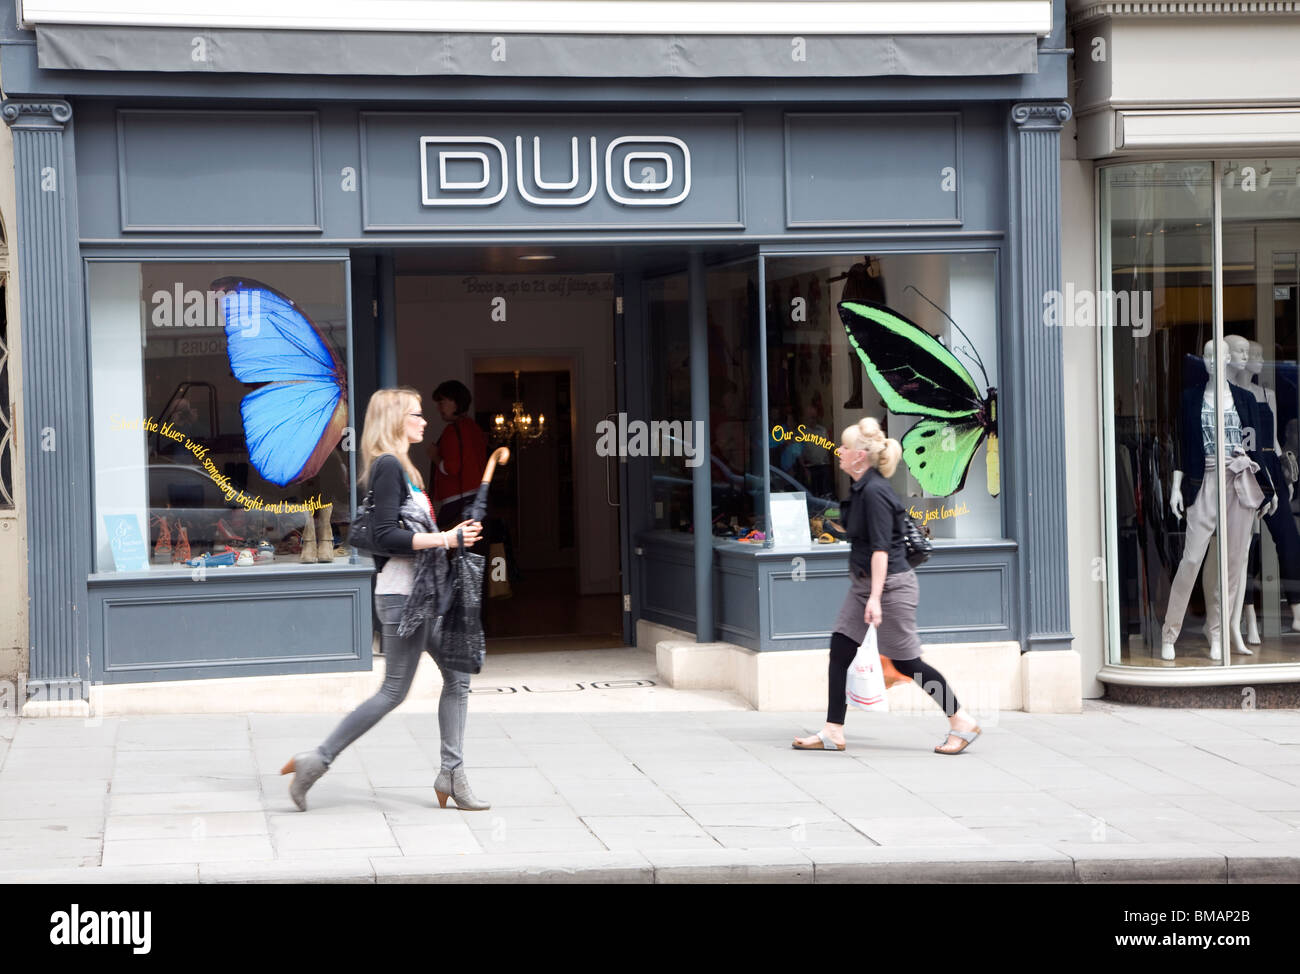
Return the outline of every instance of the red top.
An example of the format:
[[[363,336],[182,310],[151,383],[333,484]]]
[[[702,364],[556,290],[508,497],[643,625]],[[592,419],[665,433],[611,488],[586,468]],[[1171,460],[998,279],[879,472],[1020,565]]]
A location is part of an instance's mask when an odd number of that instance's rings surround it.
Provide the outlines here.
[[[433,499],[438,504],[466,493],[473,493],[478,489],[487,460],[487,436],[472,418],[463,415],[455,418],[443,431],[437,443],[441,462],[435,466]]]

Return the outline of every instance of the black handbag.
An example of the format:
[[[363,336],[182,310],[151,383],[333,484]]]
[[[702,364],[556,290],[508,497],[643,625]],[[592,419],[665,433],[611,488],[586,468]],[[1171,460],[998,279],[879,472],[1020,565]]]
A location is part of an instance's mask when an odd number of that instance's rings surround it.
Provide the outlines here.
[[[347,545],[369,554],[385,554],[376,545],[374,538],[374,509],[373,488],[367,492],[350,525],[347,537]]]
[[[912,568],[916,568],[929,559],[933,550],[932,542],[917,521],[908,514],[906,510],[900,508],[899,515],[901,522],[906,559]]]
[[[450,591],[450,604],[439,618],[433,630],[428,651],[443,667],[456,672],[475,674],[480,673],[485,657],[485,637],[481,618],[482,586],[486,560],[484,556],[467,551],[464,544],[463,531],[457,530],[458,544],[455,554],[449,556],[450,575],[447,586]]]

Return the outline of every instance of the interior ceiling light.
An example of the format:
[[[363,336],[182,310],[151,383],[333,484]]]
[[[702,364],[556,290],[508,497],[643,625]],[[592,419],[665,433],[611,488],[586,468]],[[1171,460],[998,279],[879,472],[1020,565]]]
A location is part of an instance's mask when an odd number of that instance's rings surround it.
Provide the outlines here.
[[[543,261],[556,259],[556,255],[548,254],[531,254],[527,255],[520,255],[517,259],[528,261]]]
[[[1226,188],[1230,189],[1234,188],[1236,176],[1236,168],[1234,164],[1230,164],[1224,175],[1223,179],[1223,183]]]
[[[1264,189],[1268,188],[1271,182],[1272,170],[1268,165],[1267,160],[1266,160],[1264,169],[1260,172],[1259,181],[1260,187]]]

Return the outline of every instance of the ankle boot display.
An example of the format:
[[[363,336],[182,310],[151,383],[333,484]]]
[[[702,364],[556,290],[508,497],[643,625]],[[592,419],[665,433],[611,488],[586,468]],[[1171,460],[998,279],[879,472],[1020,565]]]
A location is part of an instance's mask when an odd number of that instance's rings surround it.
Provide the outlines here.
[[[317,543],[317,550],[316,561],[322,563],[332,563],[334,559],[333,530],[330,521],[333,504],[327,504],[318,510],[315,515]]]
[[[313,512],[308,511],[301,537],[301,547],[300,562],[305,563],[315,563],[317,559],[317,548],[314,516]]]
[[[190,559],[192,554],[187,532],[184,523],[178,519],[177,524],[177,538],[172,547],[172,559],[174,563],[186,564]]]

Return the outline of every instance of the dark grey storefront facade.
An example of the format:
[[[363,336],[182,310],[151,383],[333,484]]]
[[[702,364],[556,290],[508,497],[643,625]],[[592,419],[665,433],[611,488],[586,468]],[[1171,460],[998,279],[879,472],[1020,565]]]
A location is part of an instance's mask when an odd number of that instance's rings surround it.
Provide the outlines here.
[[[337,268],[342,279],[349,416],[362,414],[370,391],[396,381],[393,256],[413,247],[441,251],[529,246],[607,252],[620,299],[616,333],[618,409],[630,417],[649,417],[662,364],[649,318],[651,282],[676,272],[688,282],[692,387],[707,412],[710,348],[703,294],[711,268],[749,261],[761,296],[780,260],[800,267],[824,254],[970,256],[991,270],[996,309],[1001,494],[990,536],[944,541],[921,572],[923,636],[927,642],[1019,641],[1023,652],[1070,648],[1064,496],[1064,437],[1060,332],[1039,326],[1041,295],[1059,287],[1059,138],[1068,113],[1060,26],[1037,44],[1036,70],[948,77],[580,79],[330,77],[280,74],[130,72],[41,67],[33,33],[7,29],[0,67],[14,142],[25,383],[26,470],[30,510],[30,693],[67,696],[85,685],[370,669],[372,565],[363,557],[310,566],[254,566],[227,574],[106,570],[95,540],[108,493],[92,384],[110,372],[94,333],[97,269],[124,264],[286,262]],[[799,554],[657,526],[652,460],[623,457],[618,482],[626,641],[639,618],[763,652],[823,647],[847,578],[847,550],[833,545]],[[544,145],[590,176],[563,205],[542,205],[524,159],[531,145]],[[458,153],[470,153],[488,180],[484,205],[439,205]],[[768,306],[759,301],[754,374],[771,372]],[[755,438],[768,436],[770,381],[761,381],[751,415]],[[646,206],[631,173],[640,164],[665,188]],[[709,465],[691,474],[693,497],[709,503]],[[764,448],[752,475],[768,485],[776,455]],[[348,454],[348,505],[356,509],[355,454]]]

